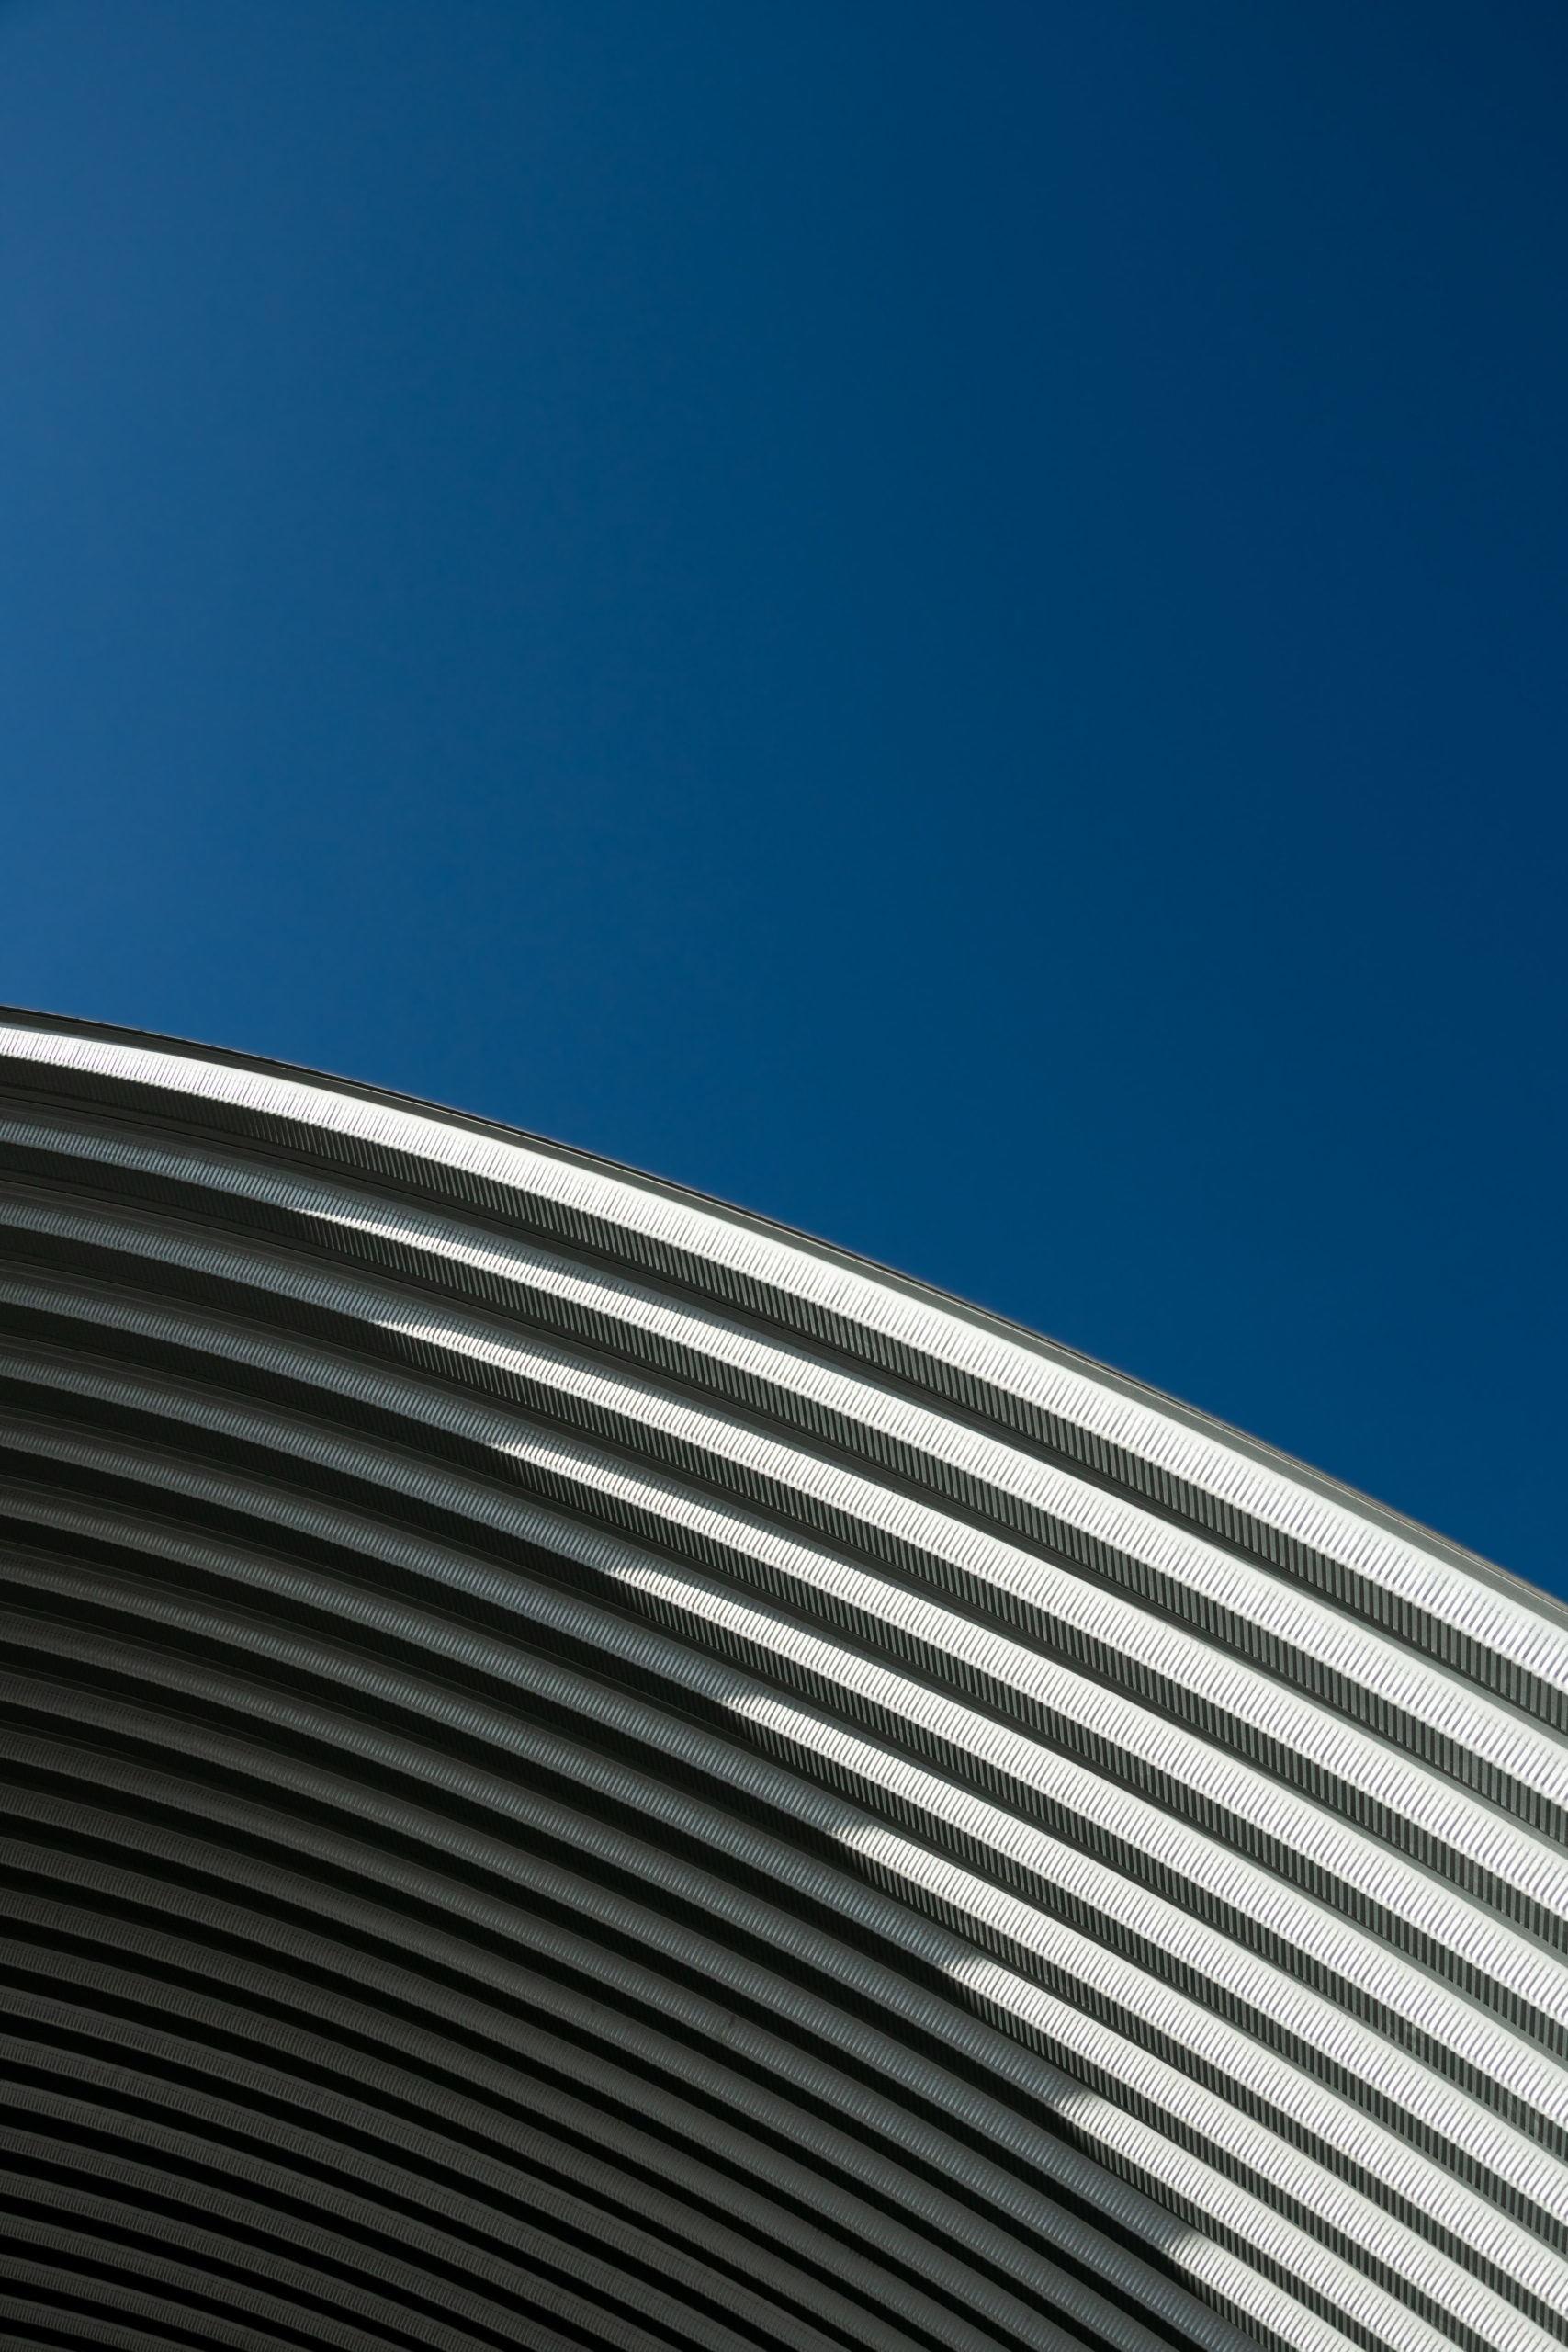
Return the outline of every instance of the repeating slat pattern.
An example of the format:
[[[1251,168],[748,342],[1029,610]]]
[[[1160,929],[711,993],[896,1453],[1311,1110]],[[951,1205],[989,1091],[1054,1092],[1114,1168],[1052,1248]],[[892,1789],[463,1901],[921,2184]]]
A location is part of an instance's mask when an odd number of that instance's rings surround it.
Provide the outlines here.
[[[1549,1600],[1237,1435],[1024,1332],[762,1222],[533,1139],[360,1088],[157,1040],[13,1015],[0,1021],[0,2337],[17,2346],[664,2352],[1539,2352],[1568,2342],[1568,1618]]]

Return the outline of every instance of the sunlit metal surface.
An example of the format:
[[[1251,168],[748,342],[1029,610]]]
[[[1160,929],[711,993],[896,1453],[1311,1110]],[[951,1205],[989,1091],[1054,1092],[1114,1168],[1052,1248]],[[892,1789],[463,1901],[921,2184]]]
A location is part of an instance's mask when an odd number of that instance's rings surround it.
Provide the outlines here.
[[[1264,1449],[1028,1333],[763,1222],[536,1139],[336,1081],[140,1036],[8,1015],[0,1025],[0,1495],[6,1584],[1,2335],[17,2345],[281,2347],[954,2347],[1358,2346],[1521,2352],[1568,2340],[1568,1623],[1555,1603]]]

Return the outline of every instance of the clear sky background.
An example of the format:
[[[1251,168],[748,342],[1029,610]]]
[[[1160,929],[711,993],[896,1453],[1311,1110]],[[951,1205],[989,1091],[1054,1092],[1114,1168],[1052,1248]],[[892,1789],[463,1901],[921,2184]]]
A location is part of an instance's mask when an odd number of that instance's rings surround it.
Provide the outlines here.
[[[1558,3],[793,0],[224,0],[11,1],[0,30],[0,998],[322,1066],[512,1121],[705,1188],[960,1291],[1232,1419],[1562,1591],[1564,1238],[1568,665],[1568,17]]]

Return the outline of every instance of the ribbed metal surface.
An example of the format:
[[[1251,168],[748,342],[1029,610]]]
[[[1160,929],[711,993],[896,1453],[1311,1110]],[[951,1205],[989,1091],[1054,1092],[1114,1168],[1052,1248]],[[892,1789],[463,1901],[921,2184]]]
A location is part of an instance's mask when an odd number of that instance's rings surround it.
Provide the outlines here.
[[[0,2338],[16,2345],[282,2347],[791,2347],[791,2352],[1279,2346],[1527,2352],[1568,2339],[1568,1623],[1554,1603],[1277,1456],[1051,1345],[851,1259],[624,1170],[402,1100],[164,1042],[14,1016],[0,1018],[0,1550],[5,1577]]]

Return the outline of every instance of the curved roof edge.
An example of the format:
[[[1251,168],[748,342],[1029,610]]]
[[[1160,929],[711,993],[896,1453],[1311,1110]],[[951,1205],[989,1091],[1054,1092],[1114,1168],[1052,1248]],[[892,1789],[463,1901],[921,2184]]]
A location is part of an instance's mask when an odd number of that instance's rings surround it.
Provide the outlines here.
[[[1297,1456],[1134,1375],[931,1283],[699,1189],[525,1128],[351,1077],[175,1035],[32,1009],[0,1005],[0,1059],[6,1050],[2,1032],[10,1028],[189,1059],[357,1100],[502,1144],[517,1145],[768,1238],[823,1263],[865,1279],[1018,1346],[1191,1430],[1197,1435],[1452,1566],[1547,1617],[1568,1632],[1568,1604],[1512,1570]]]

